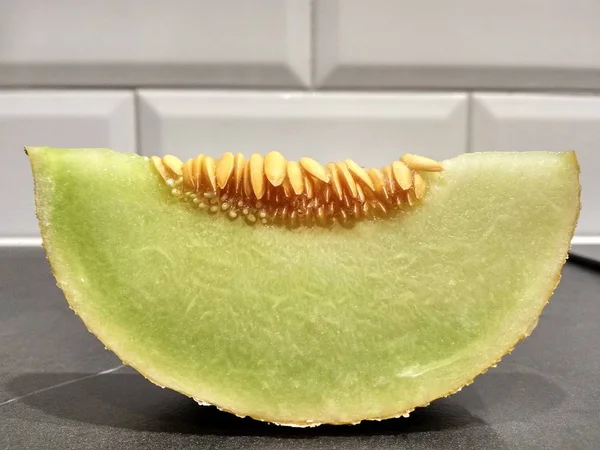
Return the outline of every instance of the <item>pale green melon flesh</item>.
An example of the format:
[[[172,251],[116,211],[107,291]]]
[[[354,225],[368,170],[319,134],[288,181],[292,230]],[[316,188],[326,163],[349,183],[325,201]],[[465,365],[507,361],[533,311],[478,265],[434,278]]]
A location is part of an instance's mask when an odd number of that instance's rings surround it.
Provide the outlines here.
[[[389,221],[362,222],[352,229],[254,227],[194,209],[175,198],[146,158],[97,149],[71,150],[29,148],[35,180],[37,211],[47,254],[56,277],[69,302],[88,328],[124,361],[155,382],[237,414],[284,424],[352,423],[365,419],[393,417],[455,391],[495,363],[537,324],[537,318],[558,282],[579,212],[579,170],[574,153],[497,153],[467,154],[444,162],[445,172],[429,177],[431,186],[422,205]]]

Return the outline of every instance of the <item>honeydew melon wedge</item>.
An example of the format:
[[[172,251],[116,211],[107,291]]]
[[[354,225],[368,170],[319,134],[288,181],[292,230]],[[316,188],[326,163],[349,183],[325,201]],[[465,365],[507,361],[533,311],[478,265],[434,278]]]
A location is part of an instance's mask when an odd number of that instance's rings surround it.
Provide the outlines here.
[[[424,199],[393,217],[358,221],[352,227],[252,226],[222,214],[207,214],[176,198],[148,158],[101,149],[57,149],[37,147],[27,149],[35,181],[36,208],[47,258],[70,306],[96,336],[123,361],[155,383],[232,413],[280,424],[300,426],[355,423],[365,420],[397,417],[459,390],[510,352],[519,341],[530,334],[559,281],[580,209],[579,166],[573,152],[489,153],[466,154],[443,162],[444,172],[423,174],[428,186]]]

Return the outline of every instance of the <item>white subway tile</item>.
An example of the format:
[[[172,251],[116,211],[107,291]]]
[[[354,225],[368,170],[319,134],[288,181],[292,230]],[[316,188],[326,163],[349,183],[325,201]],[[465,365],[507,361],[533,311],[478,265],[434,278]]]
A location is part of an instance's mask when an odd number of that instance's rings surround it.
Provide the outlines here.
[[[33,183],[28,160],[24,152],[24,146],[83,147],[109,147],[119,151],[135,152],[135,123],[134,96],[132,92],[109,91],[72,91],[0,91],[0,154],[2,161],[0,168],[0,208],[2,219],[0,223],[0,238],[11,237],[39,237],[38,227],[34,212]]]
[[[146,155],[174,154],[186,159],[202,152],[217,157],[227,151],[244,153],[247,157],[254,152],[265,154],[272,150],[279,150],[290,160],[310,155],[323,163],[350,158],[365,166],[381,166],[399,158],[405,152],[422,153],[441,160],[466,151],[467,100],[465,94],[392,94],[336,93],[319,94],[307,93],[210,93],[195,91],[163,91],[141,90],[140,95],[140,150]]]
[[[471,151],[530,151],[535,150],[556,151],[575,150],[581,167],[582,199],[582,210],[577,231],[577,235],[600,235],[600,179],[597,173],[600,169],[600,96],[537,95],[533,94],[490,94],[483,93],[474,95],[471,146]]]
[[[316,0],[316,80],[318,85],[329,87],[443,87],[486,88],[507,87],[536,89],[541,88],[600,88],[600,2],[596,0],[511,0],[497,1],[465,0],[446,1],[432,0]]]
[[[0,0],[0,84],[9,85],[161,85],[300,86],[308,83],[310,52],[310,0],[265,0],[258,2],[242,0],[114,0],[94,1],[65,0]]]

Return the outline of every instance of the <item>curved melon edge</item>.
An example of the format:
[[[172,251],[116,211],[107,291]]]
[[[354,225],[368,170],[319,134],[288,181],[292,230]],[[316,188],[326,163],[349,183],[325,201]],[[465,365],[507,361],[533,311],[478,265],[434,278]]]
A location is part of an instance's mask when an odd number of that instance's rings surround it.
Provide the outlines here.
[[[519,343],[530,335],[537,326],[539,318],[553,295],[561,279],[561,271],[568,258],[570,243],[574,235],[581,209],[581,186],[579,182],[580,167],[575,152],[571,152],[579,186],[577,199],[578,203],[570,234],[570,239],[560,252],[562,256],[557,264],[553,277],[554,282],[549,284],[549,289],[541,296],[544,300],[537,314],[522,333],[506,350],[502,351],[482,370],[473,377],[457,385],[444,394],[431,398],[426,402],[415,404],[411,408],[380,416],[372,416],[362,417],[349,421],[314,422],[310,421],[289,421],[281,422],[275,417],[248,415],[233,409],[199,399],[188,393],[171,388],[168,388],[192,399],[201,406],[214,406],[219,410],[241,418],[251,417],[251,419],[276,425],[299,428],[312,428],[324,425],[357,425],[364,421],[378,421],[406,417],[417,408],[427,406],[433,401],[453,395],[472,383],[478,377],[486,373],[514,350]],[[84,320],[74,306],[74,300],[78,295],[76,291],[60,280],[63,273],[60,262],[61,258],[59,250],[55,252],[53,247],[50,243],[50,230],[44,225],[45,209],[41,203],[39,189],[34,175],[34,193],[36,214],[42,237],[42,243],[51,272],[64,295],[70,309],[80,318],[88,332],[94,336],[125,365],[130,366],[146,379],[158,387],[166,388],[145,371],[149,372],[153,369],[143,368],[136,364],[131,364],[126,362],[100,337],[95,325]],[[36,164],[28,151],[35,148],[25,147],[25,152],[29,157],[32,171],[35,175]],[[64,271],[66,280],[69,274]]]

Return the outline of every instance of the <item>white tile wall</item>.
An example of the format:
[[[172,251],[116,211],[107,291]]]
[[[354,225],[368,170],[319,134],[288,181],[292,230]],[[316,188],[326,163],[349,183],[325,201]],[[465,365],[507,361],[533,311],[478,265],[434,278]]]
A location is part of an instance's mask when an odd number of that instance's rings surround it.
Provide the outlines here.
[[[302,86],[309,80],[310,15],[309,0],[262,0],[257,2],[244,0],[114,0],[92,1],[70,0],[0,0],[0,85],[171,85],[276,86]]]
[[[555,151],[576,150],[581,168],[582,198],[582,210],[577,231],[578,235],[600,235],[600,179],[597,174],[600,169],[600,96],[535,95],[521,94],[483,94],[474,94],[473,105],[471,151],[512,151],[545,150]]]
[[[2,161],[0,168],[0,237],[38,237],[39,233],[33,205],[33,184],[28,160],[24,152],[24,146],[87,147],[110,147],[117,150],[133,152],[136,150],[135,137],[134,97],[132,93],[112,91],[77,92],[43,91],[0,91],[0,154]]]
[[[466,151],[466,137],[467,99],[465,94],[369,94],[347,93],[326,94],[280,93],[209,93],[197,91],[156,91],[142,90],[140,94],[140,130],[141,152],[148,155],[171,152],[187,158],[203,152],[217,157],[226,151],[241,152],[248,156],[254,152],[264,154],[272,150],[279,150],[290,160],[309,155],[323,162],[351,158],[363,165],[384,165],[408,152],[423,153],[442,160]]]
[[[144,154],[176,153],[184,157],[203,152],[219,156],[223,151],[266,152],[276,148],[292,160],[308,154],[324,162],[349,157],[364,165],[382,165],[408,151],[443,159],[467,150],[510,150],[575,148],[581,161],[584,207],[577,234],[600,244],[600,184],[593,174],[600,165],[600,102],[594,93],[600,94],[600,0],[413,1],[407,0],[179,0],[106,0],[99,2],[75,0],[0,0],[0,156],[0,238],[15,236],[38,236],[32,206],[30,174],[22,148],[25,144],[65,146],[107,146],[135,152],[138,131]],[[480,93],[468,102],[468,92],[494,90],[496,94]],[[60,91],[40,91],[39,87],[65,89]],[[503,94],[508,88],[522,94]],[[577,91],[580,95],[566,95],[566,91]]]
[[[316,0],[316,79],[319,86],[336,87],[429,87],[500,88],[504,87],[533,88],[600,88],[600,0],[507,0],[499,1],[465,0],[444,1],[434,0]]]

